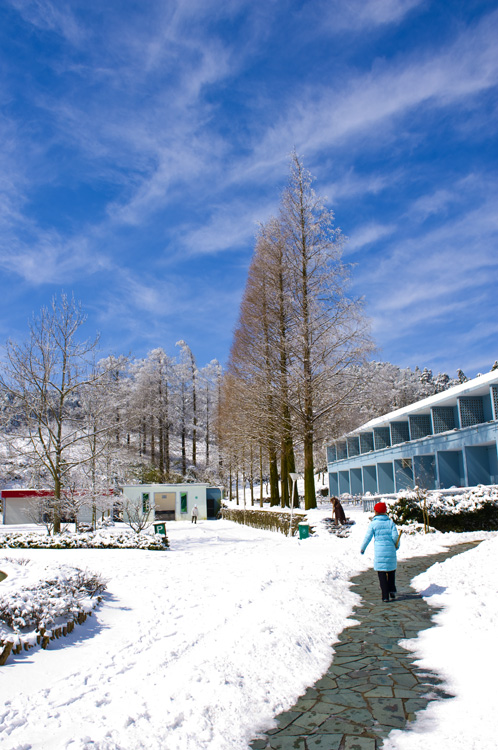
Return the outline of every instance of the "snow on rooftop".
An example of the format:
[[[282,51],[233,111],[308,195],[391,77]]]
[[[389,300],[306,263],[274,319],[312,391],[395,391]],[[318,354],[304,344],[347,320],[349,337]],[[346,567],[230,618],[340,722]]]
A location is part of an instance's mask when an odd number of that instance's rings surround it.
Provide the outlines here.
[[[442,392],[433,395],[371,420],[347,434],[352,435],[378,427],[387,426],[391,423],[409,415],[422,414],[429,414],[432,407],[437,406],[456,406],[458,398],[469,395],[478,396],[488,394],[490,386],[494,384],[498,385],[498,369],[467,381]]]

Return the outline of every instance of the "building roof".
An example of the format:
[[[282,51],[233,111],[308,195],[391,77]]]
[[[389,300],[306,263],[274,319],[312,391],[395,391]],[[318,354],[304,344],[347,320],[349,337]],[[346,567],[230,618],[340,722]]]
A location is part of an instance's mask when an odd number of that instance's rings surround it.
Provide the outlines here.
[[[456,406],[458,398],[466,396],[480,396],[488,394],[490,386],[498,383],[498,369],[467,381],[442,392],[433,395],[371,420],[347,434],[354,435],[360,432],[370,431],[378,427],[387,427],[392,422],[402,420],[414,415],[430,414],[433,406]]]
[[[4,489],[0,490],[0,495],[2,498],[9,499],[18,498],[23,499],[29,497],[50,497],[54,495],[54,490],[52,489],[13,488],[9,489]],[[75,495],[87,495],[92,493],[92,490],[88,489],[81,489],[73,491]],[[114,488],[110,488],[108,489],[98,491],[100,495],[114,495]]]

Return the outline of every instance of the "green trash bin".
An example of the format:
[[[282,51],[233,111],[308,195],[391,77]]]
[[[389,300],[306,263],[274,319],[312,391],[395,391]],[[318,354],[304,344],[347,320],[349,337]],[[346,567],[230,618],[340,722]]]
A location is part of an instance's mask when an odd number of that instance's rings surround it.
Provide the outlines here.
[[[154,522],[154,533],[157,534],[161,535],[166,536],[166,526],[164,522]]]
[[[308,523],[302,522],[298,524],[299,532],[299,537],[300,539],[304,539],[309,538],[309,534],[310,528]]]

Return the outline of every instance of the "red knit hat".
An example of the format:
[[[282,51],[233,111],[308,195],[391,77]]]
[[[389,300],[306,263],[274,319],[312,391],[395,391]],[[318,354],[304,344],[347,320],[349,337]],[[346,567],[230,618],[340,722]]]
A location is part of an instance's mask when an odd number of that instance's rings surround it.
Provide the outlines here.
[[[374,505],[374,509],[375,513],[380,514],[386,514],[387,510],[387,505],[383,502],[378,502],[378,503]]]

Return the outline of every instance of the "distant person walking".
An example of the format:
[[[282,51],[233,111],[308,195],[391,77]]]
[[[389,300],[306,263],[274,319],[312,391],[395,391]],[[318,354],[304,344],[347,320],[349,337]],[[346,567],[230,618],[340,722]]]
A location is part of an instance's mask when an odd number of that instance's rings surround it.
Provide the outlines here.
[[[197,504],[196,506],[195,504],[192,510],[192,523],[196,524],[197,523],[198,513],[199,513]]]
[[[334,511],[335,522],[338,526],[346,523],[346,518],[344,510],[342,505],[337,497],[331,497],[333,513]]]
[[[378,502],[374,507],[375,516],[369,526],[361,547],[361,554],[364,553],[369,543],[374,537],[374,570],[378,572],[379,581],[382,594],[382,601],[387,602],[394,600],[396,595],[395,574],[397,566],[396,550],[399,546],[400,535],[394,523],[387,515],[387,505],[383,502]]]

